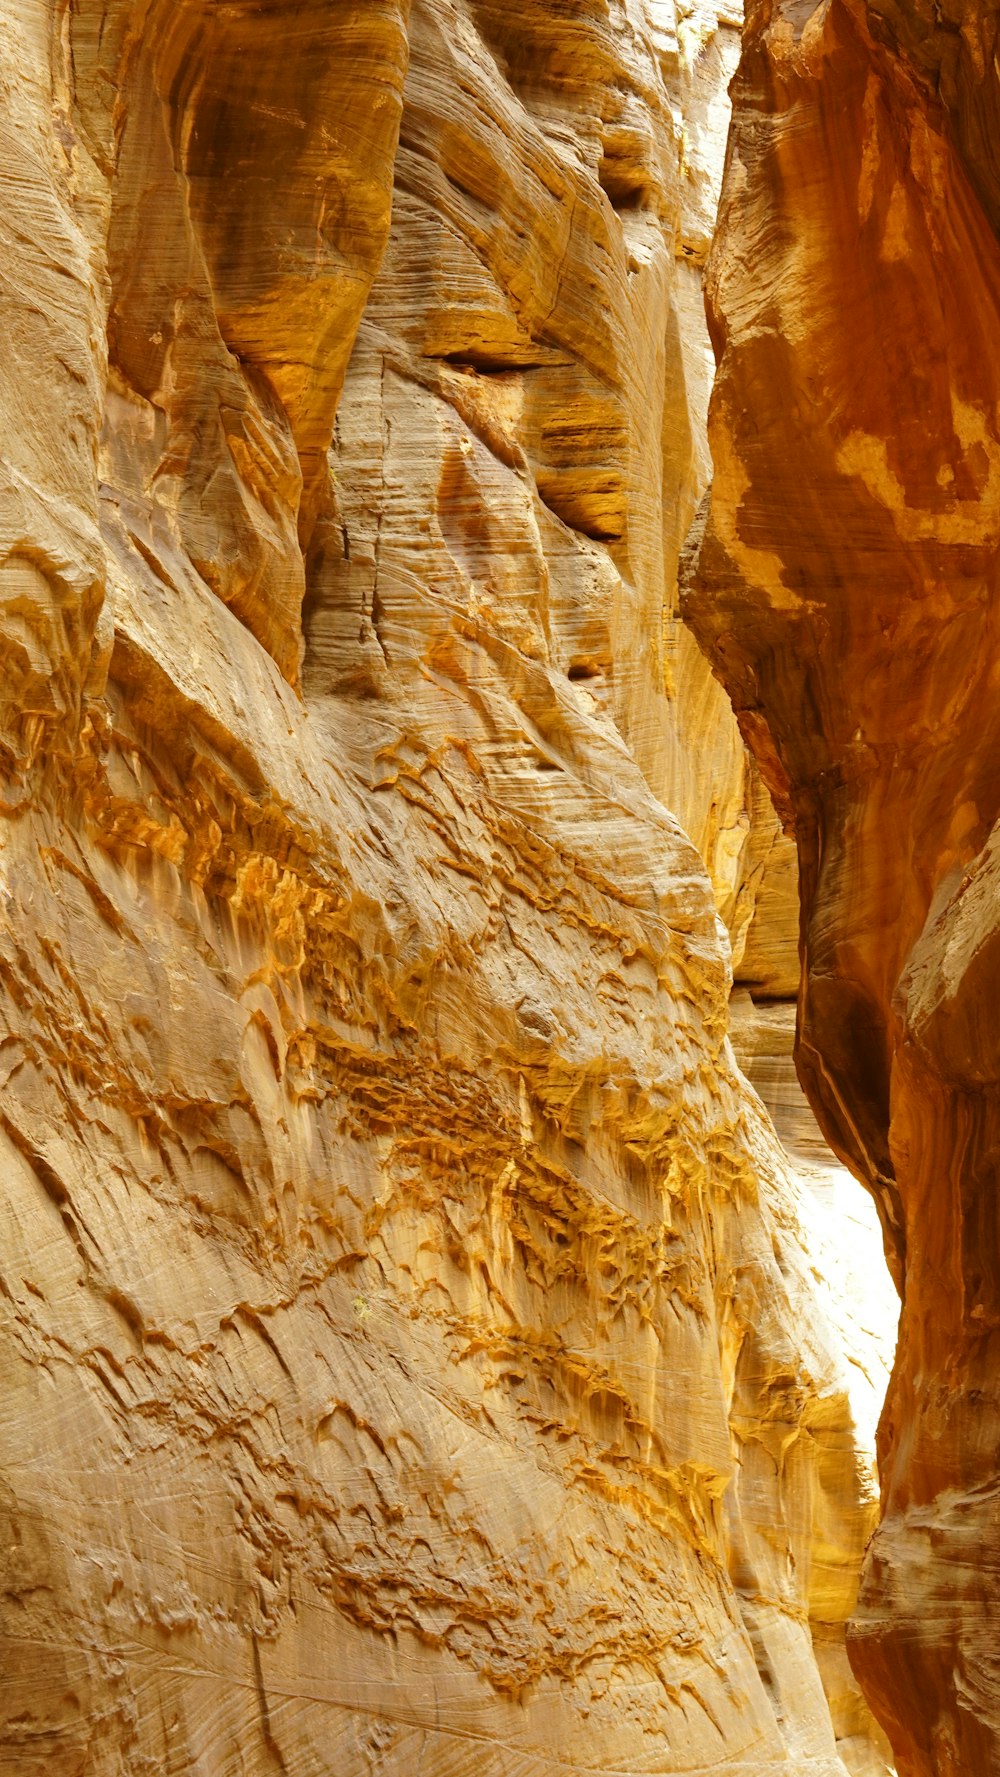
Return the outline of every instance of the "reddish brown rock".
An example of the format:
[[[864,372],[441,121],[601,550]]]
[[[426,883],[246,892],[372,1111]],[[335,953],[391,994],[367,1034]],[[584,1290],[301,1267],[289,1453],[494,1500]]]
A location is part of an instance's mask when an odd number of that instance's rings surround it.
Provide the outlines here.
[[[995,347],[1000,280],[989,120],[995,109],[994,16],[897,5],[871,12],[853,0],[817,6],[759,5],[748,20],[718,242],[710,275],[712,327],[720,364],[711,425],[715,476],[687,606],[799,847],[805,970],[800,1007],[799,1070],[830,1142],[877,1196],[890,1261],[905,1293],[900,1348],[881,1435],[884,1522],[870,1553],[852,1654],[908,1777],[1000,1769],[1000,1680],[997,1673],[997,1336],[1000,1308],[995,1172],[997,951],[993,829],[1000,807],[1000,730],[997,718],[1000,427]]]

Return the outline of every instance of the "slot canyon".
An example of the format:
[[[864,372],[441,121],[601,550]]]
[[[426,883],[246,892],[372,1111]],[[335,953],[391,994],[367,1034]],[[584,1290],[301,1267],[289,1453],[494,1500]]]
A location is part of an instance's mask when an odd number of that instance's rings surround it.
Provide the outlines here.
[[[0,0],[0,1462],[0,1774],[34,1777],[1000,1777],[1000,595],[1000,86],[1000,14],[980,0],[748,0],[551,0]]]

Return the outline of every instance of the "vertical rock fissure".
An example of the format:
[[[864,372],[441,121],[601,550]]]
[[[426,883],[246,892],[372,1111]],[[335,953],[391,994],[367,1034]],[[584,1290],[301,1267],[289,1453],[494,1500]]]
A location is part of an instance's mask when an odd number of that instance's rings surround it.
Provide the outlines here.
[[[745,997],[793,993],[797,970],[792,859],[727,701],[677,613],[677,551],[706,484],[710,359],[700,281],[715,222],[739,25],[705,0],[271,0],[79,1],[57,21],[42,0],[1,0],[0,221],[19,248],[4,276],[11,348],[0,377],[0,1082],[0,1321],[2,1757],[18,1775],[121,1777],[121,1771],[521,1777],[559,1771],[883,1777],[885,1753],[846,1663],[844,1631],[875,1506],[868,1411],[878,1390],[878,1339],[843,1282],[840,1188],[784,1119],[788,1026]]]
[[[879,1434],[883,1505],[851,1631],[851,1658],[891,1739],[903,1777],[1000,1769],[996,1628],[996,1328],[1000,1321],[996,1218],[996,830],[1000,757],[996,711],[998,409],[993,341],[1000,302],[995,156],[988,143],[998,108],[995,14],[970,4],[955,23],[918,0],[878,8],[840,0],[821,8],[755,7],[748,18],[718,235],[707,284],[720,360],[710,430],[716,477],[688,568],[687,614],[729,693],[759,767],[797,836],[803,897],[799,1069],[830,1142],[875,1196],[903,1303],[895,1366]]]

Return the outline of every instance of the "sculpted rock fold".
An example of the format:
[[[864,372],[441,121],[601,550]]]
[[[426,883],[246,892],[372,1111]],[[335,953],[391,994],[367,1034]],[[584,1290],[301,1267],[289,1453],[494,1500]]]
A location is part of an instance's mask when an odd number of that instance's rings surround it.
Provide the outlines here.
[[[469,1773],[789,1771],[828,1777],[883,1768],[843,1669],[842,1636],[872,1515],[870,1467],[793,1174],[727,1042],[730,951],[713,894],[738,902],[750,791],[732,722],[675,620],[675,554],[703,482],[707,350],[696,306],[736,31],[705,10],[678,22],[663,4],[533,1],[519,9],[455,0],[403,4],[131,5],[87,1],[67,12],[12,7],[11,156],[0,216],[27,239],[5,411],[4,808],[0,870],[2,1245],[4,1755],[13,1770],[106,1777],[145,1771]],[[698,709],[718,774],[693,760]],[[669,808],[674,792],[713,872]]]
[[[1000,256],[995,230],[995,159],[984,143],[996,102],[996,67],[981,60],[996,18],[966,7],[956,27],[917,4],[868,10],[859,0],[835,0],[811,10],[778,4],[754,8],[734,89],[734,130],[709,290],[719,371],[710,429],[716,480],[694,547],[688,608],[799,848],[805,974],[799,1011],[799,1071],[831,1144],[876,1194],[890,1262],[905,1294],[899,1351],[881,1435],[884,1522],[869,1555],[852,1655],[908,1776],[1000,1768],[1000,1683],[996,1668],[996,1331],[1000,1321],[995,1204],[997,920],[993,887],[1000,790],[996,696],[999,448],[996,352]]]

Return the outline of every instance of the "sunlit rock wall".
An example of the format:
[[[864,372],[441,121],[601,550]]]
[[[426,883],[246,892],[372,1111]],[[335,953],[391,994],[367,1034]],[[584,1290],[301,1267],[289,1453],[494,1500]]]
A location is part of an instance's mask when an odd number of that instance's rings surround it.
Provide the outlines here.
[[[861,1448],[873,1452],[864,1497],[872,1523],[877,1509],[878,1483],[874,1454],[877,1425],[885,1397],[896,1339],[900,1303],[882,1256],[876,1208],[845,1167],[838,1164],[822,1136],[796,1076],[793,1058],[796,1012],[794,1001],[754,1003],[747,992],[737,992],[731,1004],[731,1039],[741,1069],[762,1098],[801,1190],[797,1206],[808,1252],[848,1368],[851,1409]],[[814,1607],[812,1627],[815,1650],[838,1733],[838,1750],[853,1774],[881,1773],[892,1759],[887,1740],[875,1724],[850,1671],[840,1615],[832,1611],[830,1622]]]
[[[735,124],[709,288],[720,370],[710,427],[716,479],[693,570],[689,609],[799,846],[805,970],[800,1015],[799,1069],[830,1142],[874,1192],[904,1302],[898,1358],[881,1433],[884,1521],[869,1554],[852,1655],[908,1777],[979,1777],[1000,1770],[998,1439],[997,1025],[998,607],[998,374],[997,15],[987,9],[837,0],[806,8],[781,1],[754,6],[734,91]]]
[[[731,953],[715,902],[738,902],[754,796],[733,723],[674,612],[675,554],[704,481],[708,354],[698,307],[737,40],[735,22],[631,0],[242,3],[19,5],[2,6],[4,291],[0,951],[2,1181],[2,1768],[20,1774],[526,1774],[552,1771],[813,1773],[879,1770],[833,1661],[872,1519],[870,1463],[788,1163],[726,1040]]]

